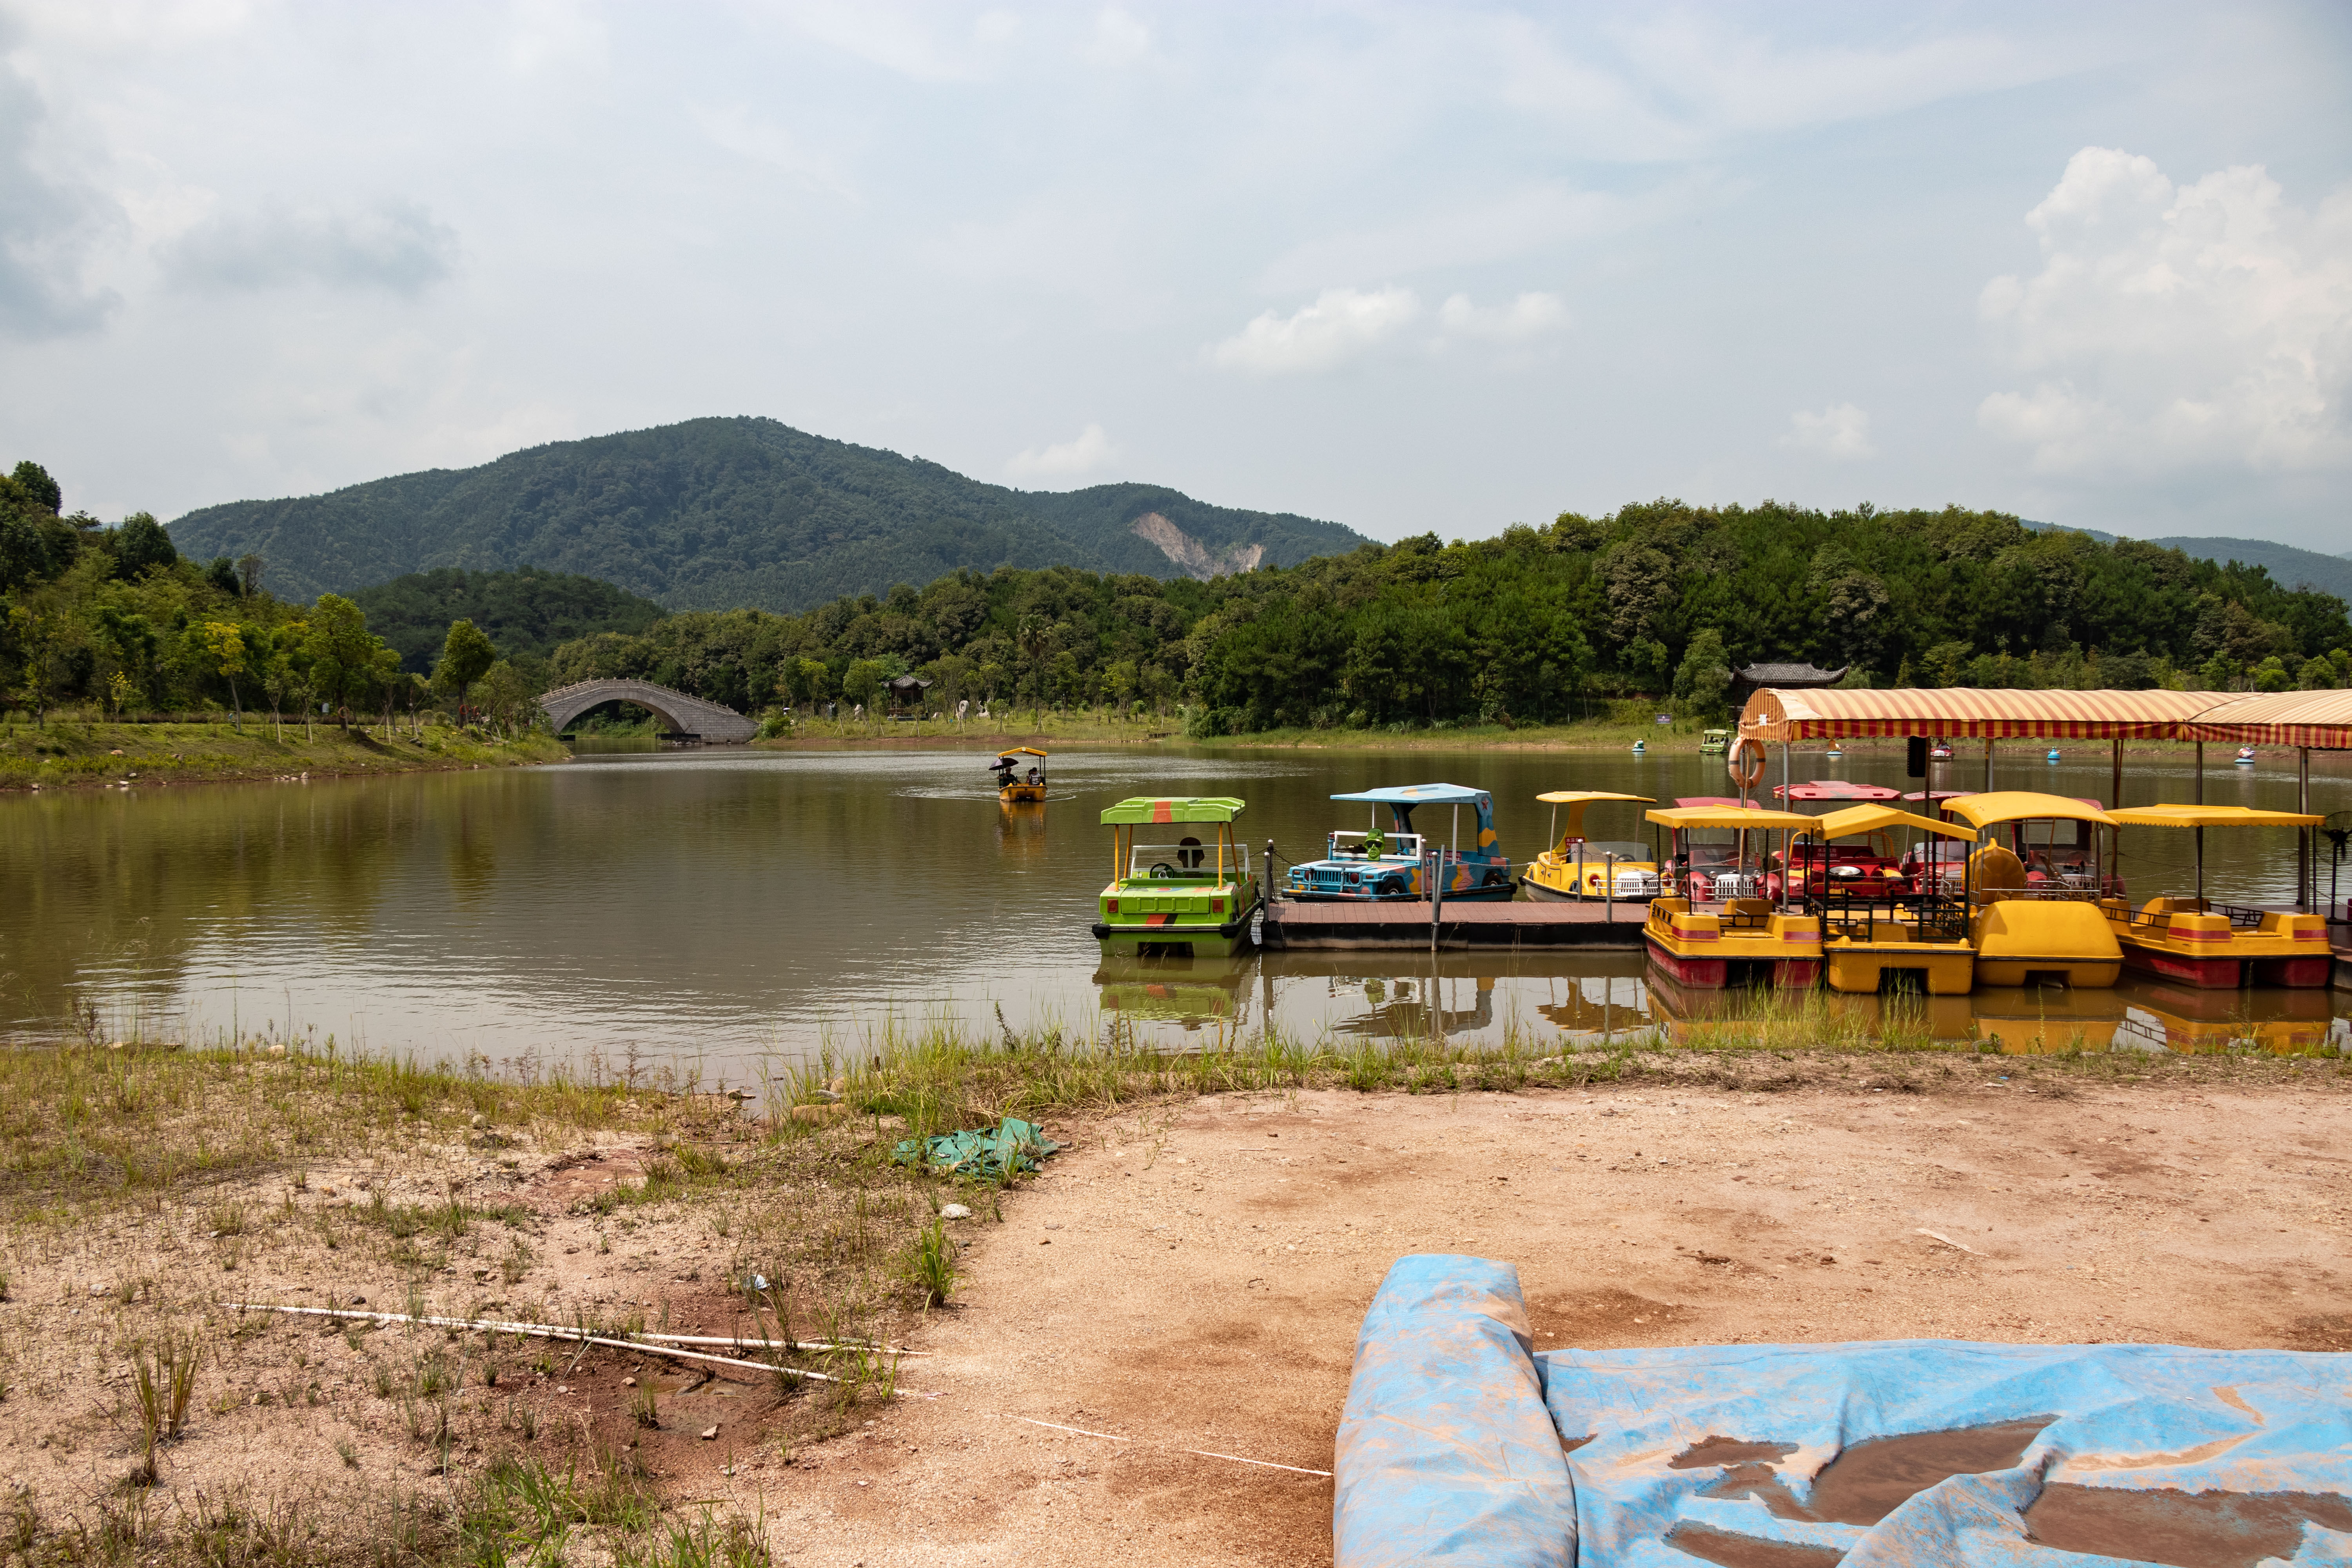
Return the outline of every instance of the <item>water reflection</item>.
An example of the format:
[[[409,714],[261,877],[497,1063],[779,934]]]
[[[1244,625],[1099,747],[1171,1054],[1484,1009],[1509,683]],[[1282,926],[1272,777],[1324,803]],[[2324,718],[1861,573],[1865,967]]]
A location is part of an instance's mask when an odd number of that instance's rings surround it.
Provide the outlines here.
[[[305,1025],[362,1047],[435,1057],[666,1059],[740,1079],[762,1058],[941,1022],[981,1035],[1044,1026],[1090,1038],[1112,1024],[1180,1048],[1272,1023],[1294,1038],[1350,1043],[1433,1036],[1496,1044],[1515,1029],[1533,1049],[1703,1028],[1756,1005],[1742,993],[1682,993],[1646,975],[1640,953],[1283,953],[1149,970],[1109,970],[1086,928],[1109,858],[1100,807],[1136,792],[1240,794],[1254,858],[1270,837],[1293,857],[1320,849],[1339,791],[1442,778],[1495,792],[1505,848],[1524,859],[1545,836],[1539,791],[1576,786],[1667,797],[1720,792],[1720,762],[1662,750],[1640,759],[1621,754],[1057,752],[1052,803],[1005,810],[969,752],[606,752],[549,770],[0,797],[0,1033],[23,1041],[51,1037],[72,1009],[98,1008],[108,1029],[181,1036]],[[2294,1049],[2344,1038],[2351,993],[2199,994],[2129,982],[2113,993],[2019,992],[1903,1003],[1937,1038],[2028,1048]],[[2217,897],[2284,902],[2294,888],[2293,836],[2245,833],[2208,846]],[[2137,899],[2187,879],[2187,835],[2127,829],[2123,859]],[[1902,751],[1895,746],[1796,759],[1795,775],[1902,784]],[[2003,766],[1996,784],[2104,796],[2107,766],[2101,752],[2083,764]],[[2291,806],[2294,780],[2271,769],[2209,772],[2208,800]],[[2170,759],[2127,773],[2127,801],[2189,798],[2188,767]],[[1887,1021],[1875,997],[1822,999],[1821,1017],[1864,1033]],[[2314,777],[2315,810],[2352,805],[2340,762]]]

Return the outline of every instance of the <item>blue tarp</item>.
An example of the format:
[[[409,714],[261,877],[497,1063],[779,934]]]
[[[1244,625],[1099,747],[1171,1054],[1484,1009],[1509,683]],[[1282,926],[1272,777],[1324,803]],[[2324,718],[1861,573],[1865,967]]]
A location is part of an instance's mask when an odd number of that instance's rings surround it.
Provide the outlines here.
[[[2109,1568],[2138,1563],[2352,1564],[2352,1361],[2317,1352],[2210,1351],[2160,1345],[2021,1346],[1937,1341],[1532,1352],[1515,1268],[1482,1258],[1423,1255],[1397,1262],[1367,1313],[1336,1457],[1338,1568],[1432,1561],[1494,1568],[1692,1568],[1703,1562],[1785,1563],[1791,1568],[1952,1564],[1973,1568]]]

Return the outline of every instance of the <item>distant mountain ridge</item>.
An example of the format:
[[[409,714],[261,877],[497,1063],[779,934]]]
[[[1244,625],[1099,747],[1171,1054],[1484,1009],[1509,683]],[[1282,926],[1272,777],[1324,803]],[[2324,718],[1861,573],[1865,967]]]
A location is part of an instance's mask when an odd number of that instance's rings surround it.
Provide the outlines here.
[[[1352,550],[1369,541],[1343,525],[1303,517],[1213,506],[1165,487],[1119,482],[1068,492],[1024,492],[971,479],[930,461],[808,435],[767,418],[716,417],[529,448],[473,468],[401,475],[311,497],[233,502],[193,510],[169,525],[177,548],[193,556],[261,554],[273,591],[305,599],[446,566],[495,572],[527,566],[599,578],[675,610],[749,607],[802,611],[843,595],[928,583],[960,568],[1072,566],[1099,572],[1202,577]]]
[[[2231,561],[2264,567],[2273,581],[2289,587],[2306,586],[2352,602],[2352,554],[2330,555],[2268,541],[2202,536],[2177,536],[2147,540],[2147,543],[2179,550],[2193,557],[2225,563]],[[2073,529],[2103,543],[2114,543],[2119,536],[2094,529]],[[2024,525],[2037,531],[2063,528],[2067,525],[2029,522]]]

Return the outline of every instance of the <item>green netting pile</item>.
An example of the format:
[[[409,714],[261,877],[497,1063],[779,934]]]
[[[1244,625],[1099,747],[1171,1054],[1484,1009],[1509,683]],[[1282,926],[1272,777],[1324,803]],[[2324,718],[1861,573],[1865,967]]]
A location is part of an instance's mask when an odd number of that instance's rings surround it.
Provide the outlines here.
[[[1039,1161],[1060,1149],[1061,1145],[1045,1138],[1039,1125],[1007,1116],[999,1127],[962,1131],[919,1140],[906,1140],[895,1145],[893,1163],[923,1165],[942,1173],[1001,1181],[1009,1173],[1036,1172]]]

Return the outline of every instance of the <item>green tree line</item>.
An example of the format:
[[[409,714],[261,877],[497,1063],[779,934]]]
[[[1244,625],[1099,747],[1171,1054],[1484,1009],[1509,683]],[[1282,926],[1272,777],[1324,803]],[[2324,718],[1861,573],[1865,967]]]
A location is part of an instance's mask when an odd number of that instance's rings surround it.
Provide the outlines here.
[[[60,487],[40,464],[24,460],[0,480],[0,701],[41,720],[59,706],[95,710],[118,719],[161,713],[220,712],[239,722],[254,710],[313,719],[323,710],[348,726],[355,717],[411,715],[436,696],[436,688],[402,668],[401,655],[370,629],[365,614],[352,601],[329,593],[307,606],[277,598],[262,584],[267,564],[257,555],[200,563],[182,557],[165,528],[149,513],[134,513],[110,527],[84,512],[65,512]],[[544,672],[482,657],[489,643],[478,633],[478,647],[461,635],[463,680],[441,679],[437,695],[472,700],[471,711],[508,729],[528,723]]]
[[[2339,598],[2278,584],[2263,570],[2127,540],[2108,543],[1989,511],[1697,508],[1663,500],[1448,545],[1432,534],[1204,583],[1050,569],[953,573],[927,585],[840,598],[802,616],[746,610],[675,615],[638,635],[606,634],[562,644],[549,661],[551,681],[636,676],[746,710],[833,701],[872,705],[886,680],[908,673],[934,681],[926,704],[950,710],[958,701],[1165,712],[1184,705],[1192,732],[1571,720],[1595,699],[1649,696],[1698,718],[1720,714],[1733,670],[1753,662],[1801,660],[1847,671],[1848,684],[2002,687],[2282,689],[2352,684],[2352,625]]]

